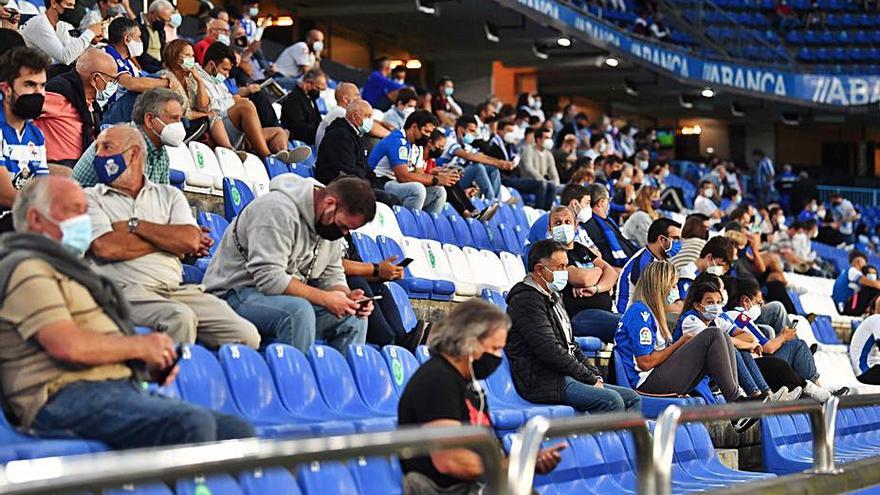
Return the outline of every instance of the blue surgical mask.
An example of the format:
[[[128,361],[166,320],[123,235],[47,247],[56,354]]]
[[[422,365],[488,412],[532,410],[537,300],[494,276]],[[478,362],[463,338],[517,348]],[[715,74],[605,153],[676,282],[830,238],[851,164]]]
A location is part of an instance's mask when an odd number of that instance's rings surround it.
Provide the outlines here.
[[[556,241],[567,245],[574,240],[575,230],[573,225],[562,224],[552,227],[551,232],[552,238]]]
[[[231,42],[229,35],[225,34],[222,34],[218,35],[217,41],[227,46],[229,46]]]
[[[681,250],[682,244],[681,240],[676,239],[672,241],[669,248],[665,250],[668,257],[673,257],[678,254]]]
[[[877,274],[875,273],[870,273],[865,276],[870,280],[875,281],[877,280]]]
[[[701,312],[703,319],[711,321],[720,316],[723,311],[723,307],[719,304],[710,304],[705,306],[705,310]]]
[[[373,127],[374,123],[372,118],[365,118],[360,126],[360,130],[363,135],[366,135],[370,133]]]
[[[462,136],[462,142],[467,145],[471,145],[474,141],[475,140],[475,136],[473,134],[467,133]]]
[[[122,153],[108,156],[100,156],[96,155],[93,160],[93,166],[97,176],[98,182],[109,185],[117,179],[127,168],[126,162]]]
[[[250,9],[249,7],[248,13],[250,17],[257,17],[259,13],[259,8],[257,7],[251,7]]]
[[[109,81],[105,83],[105,88],[102,90],[97,90],[97,87],[95,87],[96,91],[96,100],[99,105],[103,107],[116,92],[118,88],[118,83],[115,81]]]
[[[444,89],[445,95],[445,96],[450,97],[453,95],[454,91],[454,87],[447,87]]]
[[[568,271],[564,269],[559,271],[551,271],[553,275],[553,280],[547,283],[549,289],[554,292],[561,292],[566,286],[568,282]],[[548,271],[550,269],[545,267]]]
[[[193,57],[185,57],[183,60],[181,65],[183,69],[188,70],[190,70],[196,66],[195,58]]]
[[[679,291],[677,287],[673,287],[670,291],[667,296],[667,305],[671,305],[675,303],[676,301],[680,299],[680,296]]]
[[[61,244],[76,255],[81,256],[88,250],[92,240],[92,228],[90,218],[88,214],[82,214],[57,223],[62,233]]]
[[[212,76],[214,80],[217,84],[223,84],[226,79],[226,76],[218,72],[213,76]]]
[[[176,12],[171,15],[170,21],[170,25],[176,28],[179,27],[182,23],[182,15],[178,12]]]

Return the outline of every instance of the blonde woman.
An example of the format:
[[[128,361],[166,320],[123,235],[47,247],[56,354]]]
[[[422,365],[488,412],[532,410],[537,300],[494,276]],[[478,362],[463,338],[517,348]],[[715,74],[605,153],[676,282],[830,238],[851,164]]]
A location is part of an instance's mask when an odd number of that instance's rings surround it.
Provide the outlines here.
[[[623,225],[621,230],[624,236],[641,247],[647,245],[648,230],[652,222],[661,216],[654,208],[660,206],[660,192],[656,187],[650,186],[642,186],[639,190],[634,201],[636,210],[626,221]]]
[[[688,395],[706,375],[712,377],[728,403],[746,399],[746,395],[738,385],[734,346],[725,333],[717,327],[710,327],[693,336],[685,335],[674,342],[666,317],[666,307],[679,299],[677,285],[678,273],[673,264],[667,261],[654,261],[645,268],[635,288],[632,303],[624,314],[615,337],[615,342],[630,386],[647,395]],[[754,423],[754,418],[748,418],[752,421],[741,421],[735,426],[739,429],[744,429]]]

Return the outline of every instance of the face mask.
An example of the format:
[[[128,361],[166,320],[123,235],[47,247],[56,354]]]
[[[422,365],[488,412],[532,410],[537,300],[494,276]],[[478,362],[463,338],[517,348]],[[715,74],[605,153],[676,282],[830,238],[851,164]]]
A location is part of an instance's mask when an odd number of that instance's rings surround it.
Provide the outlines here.
[[[724,273],[724,267],[720,266],[711,266],[706,269],[707,273],[717,276],[721,277]]]
[[[705,310],[701,314],[704,319],[709,320],[713,320],[722,314],[723,308],[720,304],[710,304],[705,306]]]
[[[127,48],[131,57],[138,57],[143,54],[144,46],[142,41],[131,40],[125,44]]]
[[[464,134],[462,137],[462,142],[467,145],[471,145],[474,141],[475,139],[475,135],[471,134],[467,133],[469,134]]]
[[[247,41],[247,37],[245,36],[240,36],[236,38],[235,39],[235,43],[236,47],[242,48],[246,48],[248,44]]]
[[[543,149],[549,151],[553,149],[554,142],[549,138],[546,138],[542,141],[542,145]]]
[[[816,204],[812,204],[810,207],[810,210],[815,213],[818,209],[818,206]]]
[[[672,240],[670,245],[668,249],[665,249],[665,253],[666,253],[668,257],[673,257],[678,254],[681,250],[681,240],[675,239],[677,240]]]
[[[707,198],[712,198],[714,195],[714,190],[712,189],[707,189],[703,191],[702,195]]]
[[[317,100],[320,96],[320,91],[317,89],[312,89],[308,90],[307,95],[308,97],[313,100]]]
[[[114,7],[107,13],[112,17],[115,16],[123,16],[127,14],[127,13],[124,6],[122,5],[118,5]]]
[[[553,240],[564,244],[568,244],[574,240],[575,231],[573,225],[562,224],[562,225],[555,226],[551,229],[551,233]]]
[[[743,199],[739,196],[735,196],[732,200],[732,203],[736,205],[740,204],[742,200]],[[709,197],[711,197],[710,195]]]
[[[673,287],[668,294],[666,300],[667,305],[671,305],[675,303],[676,301],[680,299],[680,295],[677,287]]]
[[[415,111],[415,107],[405,107],[400,113],[404,120],[404,121]]]
[[[662,201],[660,200],[653,200],[652,203],[652,208],[657,209],[661,208],[662,206]]]
[[[553,271],[546,267],[543,268],[552,272],[553,278],[550,282],[545,281],[548,287],[552,292],[560,292],[564,289],[568,282],[568,274],[567,270]]]
[[[175,147],[180,146],[183,142],[186,135],[186,131],[182,122],[173,122],[175,123],[166,124],[159,135],[160,141],[165,145]],[[162,121],[156,118],[160,123],[165,124]]]
[[[118,88],[118,83],[114,81],[106,82],[105,88],[102,90],[97,90],[96,97],[97,102],[103,107],[116,92]]]
[[[250,17],[256,17],[259,13],[259,8],[257,7],[251,7],[250,9],[249,7],[248,13]]]
[[[603,142],[599,146],[599,153],[605,153],[607,149],[607,144]]]
[[[221,34],[217,36],[217,41],[227,46],[231,45],[230,44],[230,39],[229,35],[225,34]]]
[[[504,137],[503,139],[506,143],[511,144],[515,144],[517,143],[517,139],[516,135],[512,132],[508,132]]]
[[[824,209],[819,209],[817,212],[817,217],[821,219],[824,219],[826,214],[826,210]]]
[[[777,217],[777,224],[780,226],[785,226],[786,224],[786,217],[782,215],[781,215]]]
[[[323,41],[315,41],[312,45],[312,47],[315,53],[319,53],[323,51],[324,45]]]
[[[875,273],[871,273],[865,276],[870,280],[875,281],[877,280],[877,274]]]
[[[372,118],[365,118],[360,126],[360,130],[363,135],[366,135],[370,133],[373,127],[374,123]]]
[[[667,169],[665,170],[663,170],[660,175],[661,175],[661,178],[665,179],[670,173],[671,172]]]
[[[638,159],[637,164],[641,170],[647,170],[647,169],[649,166],[649,161],[647,160],[639,160]]]
[[[12,102],[12,112],[19,117],[23,119],[30,120],[38,118],[41,114],[43,105],[45,98],[43,94],[33,93],[35,94],[18,95]]]
[[[618,180],[621,176],[621,171],[615,171],[610,174],[610,179],[614,180]]]
[[[755,304],[753,304],[746,312],[747,315],[751,320],[755,320],[759,318],[761,314],[761,305]]]
[[[176,28],[180,26],[182,23],[182,16],[180,13],[176,12],[171,15],[171,17],[169,23],[172,27]]]
[[[501,364],[502,358],[490,353],[484,352],[480,358],[472,361],[473,378],[477,380],[483,380],[489,377],[498,367]]]
[[[107,156],[95,156],[93,162],[93,166],[97,176],[98,182],[109,185],[113,183],[116,179],[124,173],[127,167],[123,153]]]
[[[444,90],[444,92],[445,96],[450,97],[454,94],[454,87],[446,87]]]
[[[213,77],[215,83],[219,84],[223,84],[226,79],[226,76],[218,72]]]
[[[814,239],[817,238],[819,233],[818,230],[811,231],[810,238]]]
[[[181,64],[182,68],[186,70],[190,70],[195,67],[196,63],[194,57],[185,57],[182,62]]]
[[[430,137],[426,135],[423,135],[423,136],[415,140],[414,144],[418,146],[424,147],[425,146],[429,143]]]
[[[325,239],[330,241],[334,241],[339,239],[343,237],[344,235],[340,228],[334,222],[328,225],[322,224],[319,219],[315,226],[316,233],[321,237]],[[335,218],[335,210],[331,218]]]
[[[577,219],[579,223],[583,224],[588,222],[592,217],[592,209],[589,207],[583,207],[578,213]]]
[[[63,246],[78,256],[82,256],[88,249],[91,243],[92,237],[92,230],[90,218],[88,214],[83,214],[75,216],[63,221],[56,223],[62,232],[62,237],[60,241]]]
[[[428,157],[436,160],[442,156],[442,150],[438,149],[433,149],[428,153]]]

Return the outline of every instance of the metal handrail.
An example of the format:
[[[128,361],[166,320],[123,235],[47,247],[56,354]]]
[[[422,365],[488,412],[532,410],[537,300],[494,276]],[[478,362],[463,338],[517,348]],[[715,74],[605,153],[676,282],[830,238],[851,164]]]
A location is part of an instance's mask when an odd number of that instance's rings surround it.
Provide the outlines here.
[[[655,493],[655,477],[651,454],[651,440],[645,418],[637,413],[614,413],[588,416],[578,416],[548,419],[540,416],[529,420],[512,443],[508,469],[508,485],[511,495],[527,495],[531,493],[538,453],[544,438],[580,433],[594,433],[613,430],[627,430],[632,433],[635,447],[637,478],[637,494],[646,495]]]
[[[838,397],[832,397],[824,405],[811,400],[801,400],[789,402],[763,403],[759,402],[728,404],[711,406],[687,407],[670,406],[658,417],[654,431],[653,452],[652,459],[656,476],[657,493],[661,495],[671,495],[671,475],[675,436],[679,424],[698,421],[738,419],[744,417],[756,417],[805,413],[810,415],[813,435],[813,474],[835,474],[834,459],[834,434]],[[880,398],[875,396],[875,404]]]
[[[25,461],[11,461],[0,472],[0,494],[17,495],[55,493],[77,490],[95,490],[120,484],[175,479],[182,476],[242,470],[270,466],[291,466],[295,464],[397,454],[405,458],[429,453],[440,449],[459,448],[473,449],[481,455],[488,483],[487,493],[507,494],[507,478],[502,469],[502,455],[494,434],[486,428],[469,427],[412,428],[395,431],[344,436],[289,440],[246,439],[184,446],[141,449],[60,458],[56,457]]]

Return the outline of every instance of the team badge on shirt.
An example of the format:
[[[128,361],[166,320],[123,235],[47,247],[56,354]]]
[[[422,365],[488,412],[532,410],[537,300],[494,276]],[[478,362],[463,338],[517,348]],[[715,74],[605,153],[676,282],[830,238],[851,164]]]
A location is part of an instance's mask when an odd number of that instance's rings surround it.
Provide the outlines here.
[[[644,321],[647,322],[648,322],[650,315],[650,313],[648,312],[641,312],[641,315]]]
[[[643,327],[639,332],[639,343],[642,345],[649,345],[652,343],[652,339],[651,330],[647,327]]]
[[[408,162],[409,156],[408,149],[404,147],[400,147],[402,148],[399,148],[398,157],[401,160],[407,160]]]

